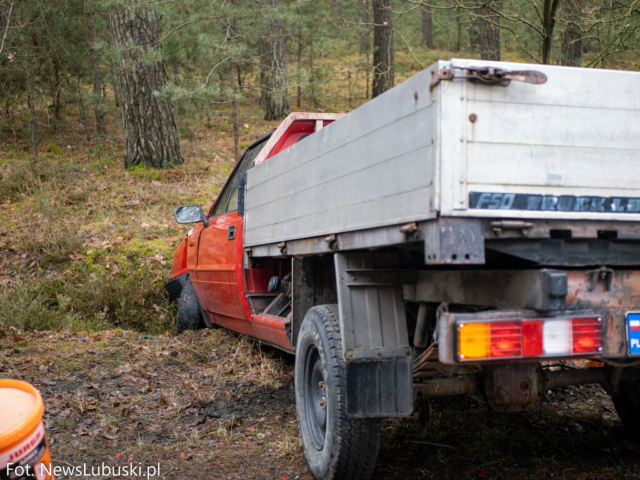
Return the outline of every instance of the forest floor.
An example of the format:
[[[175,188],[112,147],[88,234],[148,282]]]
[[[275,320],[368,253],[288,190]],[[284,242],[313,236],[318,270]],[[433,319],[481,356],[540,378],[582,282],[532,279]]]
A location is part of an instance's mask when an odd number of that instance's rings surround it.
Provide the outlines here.
[[[251,341],[220,329],[154,337],[117,329],[87,333],[67,331],[22,332],[0,326],[0,350],[5,357],[0,378],[22,378],[40,389],[46,406],[45,423],[54,464],[68,468],[86,465],[89,472],[103,463],[108,466],[159,467],[162,479],[312,479],[300,445],[294,401],[291,357],[274,349],[255,346]],[[527,479],[554,478],[584,480],[640,479],[640,444],[621,425],[609,397],[598,387],[573,387],[547,392],[543,406],[530,413],[496,414],[472,399],[445,398],[432,402],[433,414],[425,433],[415,415],[407,419],[385,421],[380,452],[373,479]]]
[[[160,465],[162,479],[311,479],[299,441],[292,387],[292,357],[218,329],[175,336],[175,307],[164,298],[163,284],[170,276],[173,250],[190,227],[175,224],[172,210],[179,205],[197,203],[208,209],[233,167],[231,125],[227,112],[195,109],[180,124],[185,165],[162,172],[143,167],[123,170],[124,143],[119,126],[120,114],[109,95],[106,102],[109,136],[87,140],[79,115],[70,114],[56,129],[41,118],[40,157],[33,160],[25,131],[4,132],[0,150],[0,378],[23,378],[41,390],[46,406],[45,420],[54,463],[61,466]],[[560,478],[585,480],[640,479],[640,443],[623,429],[609,398],[599,387],[574,387],[546,393],[544,406],[533,412],[505,415],[492,413],[472,399],[443,399],[433,403],[433,415],[425,436],[416,418],[385,421],[375,479]],[[342,87],[317,86],[326,103],[302,106],[302,110],[348,111],[364,101],[363,75],[355,72],[356,60],[333,63],[325,75],[345,80]],[[279,123],[262,121],[257,103],[249,101],[241,106],[241,144],[243,148]],[[409,76],[415,67],[405,58],[403,75]],[[332,52],[323,57],[329,66]]]

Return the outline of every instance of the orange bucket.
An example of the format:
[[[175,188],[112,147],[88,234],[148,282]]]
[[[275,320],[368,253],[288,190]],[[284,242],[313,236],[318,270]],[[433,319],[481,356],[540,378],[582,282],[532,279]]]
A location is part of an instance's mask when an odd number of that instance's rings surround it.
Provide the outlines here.
[[[41,395],[37,389],[25,382],[14,380],[0,380],[0,479],[19,480],[54,480],[50,456],[42,418],[44,407]]]

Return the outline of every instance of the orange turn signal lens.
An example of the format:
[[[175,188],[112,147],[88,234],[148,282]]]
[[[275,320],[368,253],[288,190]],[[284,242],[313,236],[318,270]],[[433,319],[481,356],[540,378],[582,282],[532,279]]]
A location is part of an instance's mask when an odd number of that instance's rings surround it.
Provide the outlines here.
[[[471,322],[467,323],[460,323],[457,325],[458,339],[458,359],[464,359],[485,358],[489,356],[490,348],[490,327],[489,323],[481,322]]]

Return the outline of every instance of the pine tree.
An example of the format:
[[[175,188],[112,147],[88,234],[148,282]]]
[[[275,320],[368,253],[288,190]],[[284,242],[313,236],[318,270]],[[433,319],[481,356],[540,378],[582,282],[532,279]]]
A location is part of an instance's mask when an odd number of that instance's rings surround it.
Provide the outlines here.
[[[281,5],[281,0],[265,0],[269,7],[266,13],[267,17],[266,28],[259,41],[260,67],[261,101],[265,120],[275,120],[283,118],[290,113],[288,100],[286,66],[284,21],[275,8]]]
[[[373,0],[374,22],[374,56],[373,61],[374,65],[372,91],[372,99],[379,95],[390,89],[394,86],[394,38],[393,25],[392,0]]]
[[[161,57],[160,38],[160,20],[153,10],[142,5],[139,0],[131,0],[127,6],[112,9],[109,15],[111,32],[114,44],[118,49],[117,73],[126,139],[125,169],[134,165],[142,164],[157,168],[166,168],[183,163],[176,121],[171,98],[157,93],[164,89],[168,82],[168,76],[165,64]]]
[[[469,34],[472,50],[480,54],[482,60],[500,60],[501,47],[500,30],[500,17],[494,10],[500,10],[500,1],[472,0],[472,3],[475,8],[471,10],[473,17],[469,30]]]
[[[564,32],[562,56],[562,64],[568,66],[581,66],[583,43],[582,38],[583,34],[579,25],[581,9],[578,4],[579,0],[567,0],[565,3],[565,10],[567,18],[567,25]]]
[[[434,49],[433,36],[433,22],[432,15],[431,6],[427,5],[423,5],[421,9],[421,23],[422,39],[422,43],[430,49]]]
[[[104,113],[102,107],[101,89],[102,85],[102,76],[100,67],[99,54],[97,47],[97,38],[94,17],[94,12],[92,7],[91,0],[86,0],[86,8],[88,27],[90,35],[90,39],[92,50],[92,62],[93,84],[94,106],[94,110],[96,122],[96,132],[103,135],[107,133],[104,119]]]

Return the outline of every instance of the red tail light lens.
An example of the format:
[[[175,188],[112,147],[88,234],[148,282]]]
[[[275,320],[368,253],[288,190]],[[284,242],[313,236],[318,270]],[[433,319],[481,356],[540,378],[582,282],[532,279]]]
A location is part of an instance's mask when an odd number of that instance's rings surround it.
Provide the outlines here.
[[[523,356],[543,356],[543,321],[531,320],[533,321],[524,321],[522,329],[523,345]]]
[[[493,322],[490,324],[491,330],[491,338],[490,349],[491,357],[518,357],[522,355],[522,322],[518,321],[514,322]]]
[[[590,318],[572,318],[573,354],[595,354],[601,352],[602,348],[602,327],[600,319],[597,317]]]

